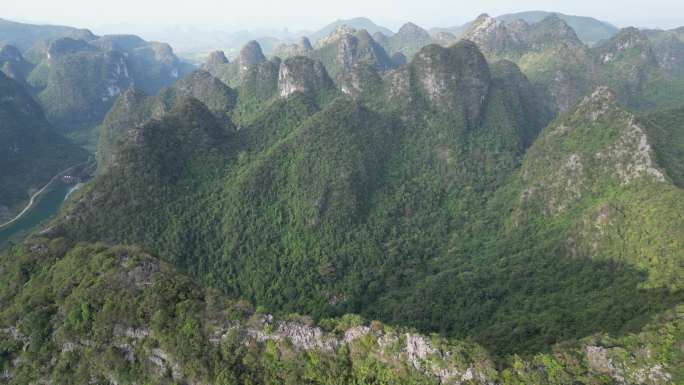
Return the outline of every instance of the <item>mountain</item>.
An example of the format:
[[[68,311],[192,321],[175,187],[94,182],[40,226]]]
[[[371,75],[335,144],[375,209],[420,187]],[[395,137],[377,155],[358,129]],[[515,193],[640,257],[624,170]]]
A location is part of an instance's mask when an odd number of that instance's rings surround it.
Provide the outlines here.
[[[176,109],[180,109],[184,103],[189,105],[191,100],[196,100],[213,115],[213,120],[202,116],[201,119],[211,121],[226,131],[230,131],[234,129],[228,113],[236,105],[237,93],[206,71],[198,70],[178,82],[173,86],[162,89],[158,95],[150,96],[139,90],[129,89],[120,96],[105,118],[100,128],[100,139],[98,149],[98,168],[100,173],[120,162],[115,151],[118,146],[126,145],[128,140],[135,142],[139,138],[142,127],[155,120],[160,120]]]
[[[0,70],[9,77],[21,83],[25,83],[27,77],[33,68],[33,65],[27,61],[16,47],[9,45],[0,46]]]
[[[309,52],[313,50],[313,47],[310,41],[307,37],[301,37],[298,42],[289,44],[282,44],[277,47],[274,52],[274,56],[277,56],[283,59],[293,56],[307,56]]]
[[[322,63],[326,68],[330,75],[344,92],[349,94],[356,93],[364,86],[353,79],[358,73],[368,67],[375,71],[384,72],[394,67],[394,63],[382,46],[376,42],[367,30],[356,30],[345,27],[341,27],[328,36],[318,41],[315,48],[306,55]]]
[[[574,30],[558,16],[552,15],[534,24],[519,20],[507,23],[484,14],[468,26],[461,37],[475,42],[491,60],[505,59],[514,61],[540,90],[548,95],[550,107],[559,111],[565,111],[598,86],[606,85],[615,90],[620,101],[631,108],[639,110],[650,110],[660,108],[673,108],[681,104],[682,73],[679,61],[680,40],[671,32],[646,32],[633,28],[622,29],[609,39],[603,41],[590,48],[580,40]]]
[[[590,49],[567,23],[553,14],[536,23],[500,21],[483,14],[464,31],[468,38],[447,46],[429,43],[408,58],[402,53],[390,56],[382,46],[394,37],[342,26],[310,47],[305,41],[282,48],[283,57],[266,57],[258,41],[247,44],[233,61],[216,51],[200,69],[153,94],[129,88],[120,93],[100,127],[97,176],[69,197],[58,215],[26,240],[0,253],[0,380],[10,383],[105,383],[266,384],[270,383],[543,384],[680,384],[684,379],[682,342],[684,218],[682,104],[677,97],[677,31],[641,31],[627,28]],[[55,55],[98,52],[102,45],[71,38],[52,48]],[[401,35],[425,36],[424,31],[409,24]],[[136,41],[123,39],[118,50]]]
[[[136,36],[128,35],[112,35],[99,37],[89,40],[62,38],[51,41],[42,49],[32,53],[41,59],[29,75],[27,80],[36,91],[38,99],[46,112],[48,119],[59,131],[79,138],[80,143],[87,143],[90,129],[99,124],[118,96],[129,87],[135,87],[154,94],[162,87],[178,80],[189,68],[174,55],[170,46],[162,43],[147,42]]]
[[[40,107],[32,98],[22,85],[0,72],[0,142],[2,146],[0,161],[0,220],[3,223],[18,213],[20,207],[27,204],[31,195],[42,188],[58,173],[87,160],[86,153],[53,131],[46,119]]]
[[[682,105],[682,90],[684,90],[684,67],[678,60],[678,50],[681,49],[677,41],[665,41],[667,35],[659,40],[651,40],[646,32],[633,28],[624,28],[610,39],[599,44],[592,49],[603,67],[603,83],[609,85],[617,91],[622,102],[635,109],[644,110],[663,108],[674,108]]]
[[[245,75],[250,68],[266,62],[266,58],[264,55],[260,45],[257,41],[250,41],[241,48],[239,55],[234,61],[230,62],[225,57],[224,51],[218,51],[208,57],[203,67],[214,76],[220,79],[226,84],[233,87],[238,87],[243,80]]]
[[[380,26],[379,26],[367,18],[359,17],[360,18],[344,19],[338,20],[329,24],[317,31],[308,35],[308,38],[314,43],[336,31],[339,28],[344,26],[358,30],[365,30],[372,34],[379,32],[387,36],[393,35],[393,33],[390,29]]]
[[[645,30],[643,32],[650,40],[660,66],[672,74],[681,74],[684,70],[684,31],[680,29],[666,31],[660,30]]]
[[[640,120],[648,131],[649,137],[653,141],[656,160],[665,170],[669,178],[680,188],[684,188],[684,170],[680,161],[679,161],[684,153],[684,127],[682,126],[684,110],[681,107],[673,110],[663,110],[647,114],[640,117]]]
[[[231,293],[244,293],[266,306],[316,315],[353,311],[403,323],[408,321],[395,312],[403,306],[408,316],[421,302],[416,294],[449,298],[429,284],[438,264],[455,268],[471,253],[481,254],[477,239],[485,232],[497,239],[489,226],[472,219],[483,216],[492,193],[505,184],[521,162],[524,153],[548,118],[538,101],[536,91],[512,62],[489,65],[473,43],[460,43],[448,49],[430,45],[417,54],[410,66],[395,73],[385,84],[379,111],[344,97],[330,101],[314,99],[304,93],[275,92],[273,100],[241,125],[225,144],[209,151],[184,150],[170,163],[145,158],[143,150],[127,155],[126,145],[113,153],[117,159],[134,159],[103,173],[73,201],[54,232],[79,239],[143,244]],[[503,350],[518,346],[539,346],[541,337],[496,337],[507,341],[488,340],[489,327],[470,320],[477,306],[451,305],[445,322],[422,320],[414,325],[426,330],[444,330],[451,334],[465,336],[476,330],[478,338]],[[397,278],[418,261],[404,258],[398,247],[415,256],[434,249],[422,259],[424,267],[410,274],[408,282]],[[433,235],[413,244],[415,227]],[[368,268],[370,264],[385,264],[371,255],[393,258],[385,268]],[[502,309],[517,305],[513,295],[500,298]],[[459,281],[453,289],[476,290],[468,281]],[[455,216],[445,205],[471,208]],[[317,72],[306,68],[313,62],[302,61],[303,75]],[[257,282],[277,282],[270,292]],[[293,67],[285,60],[280,74],[289,73]],[[116,206],[117,215],[102,216]],[[226,259],[216,250],[224,250],[232,258]],[[424,195],[444,198],[425,201]],[[474,186],[474,190],[461,190],[464,185]],[[251,245],[269,245],[265,250]],[[173,218],[181,221],[168,227]],[[449,330],[447,325],[463,325]]]
[[[252,85],[247,87],[261,95],[259,99],[269,98],[276,90],[276,80],[288,60],[303,57],[310,58],[318,67],[312,72],[320,78],[321,69],[326,71],[325,77],[330,76],[342,92],[352,95],[359,95],[367,89],[375,87],[380,82],[379,74],[397,66],[383,48],[364,30],[357,31],[348,27],[341,27],[328,36],[318,41],[314,48],[305,37],[298,44],[284,45],[278,48],[277,55],[270,60],[266,60],[257,42],[252,42],[242,48],[240,57],[231,63],[215,64],[208,62],[203,65],[214,75],[232,87],[239,88],[249,80],[258,82],[259,86]]]
[[[516,221],[524,222],[531,209],[552,217],[563,217],[569,231],[568,252],[626,262],[650,273],[643,287],[659,287],[680,288],[684,274],[677,265],[679,245],[683,238],[679,231],[681,218],[679,214],[683,193],[672,181],[669,162],[658,163],[659,154],[668,153],[660,138],[652,139],[649,125],[643,123],[633,114],[619,107],[615,93],[605,88],[599,88],[581,101],[577,107],[562,116],[549,126],[527,153],[522,169],[521,211]],[[652,191],[658,191],[658,198],[653,200]],[[642,222],[643,215],[648,215],[648,222]],[[670,128],[675,134],[677,128]]]
[[[523,20],[530,24],[538,23],[550,15],[556,15],[570,26],[577,34],[580,39],[586,44],[593,45],[603,40],[609,39],[618,32],[618,28],[611,24],[591,17],[567,15],[566,14],[540,11],[528,11],[501,15],[496,18],[507,23],[517,20]]]
[[[63,26],[29,24],[0,19],[0,46],[5,45],[13,45],[23,51],[30,48],[37,42],[47,40],[52,40],[63,37],[84,38],[88,36],[93,36],[89,30]]]
[[[388,37],[387,42],[383,45],[390,54],[400,53],[404,55],[405,57],[410,58],[422,48],[427,45],[435,42],[427,31],[420,27],[412,23],[406,23],[401,27],[397,33]]]
[[[474,21],[463,34],[463,38],[475,42],[491,60],[506,59],[518,63],[523,71],[541,92],[547,93],[550,108],[560,111],[565,111],[596,86],[598,75],[594,56],[588,47],[583,44],[572,29],[559,17],[552,15],[537,23],[530,25],[523,21],[519,21],[508,24],[484,14]]]

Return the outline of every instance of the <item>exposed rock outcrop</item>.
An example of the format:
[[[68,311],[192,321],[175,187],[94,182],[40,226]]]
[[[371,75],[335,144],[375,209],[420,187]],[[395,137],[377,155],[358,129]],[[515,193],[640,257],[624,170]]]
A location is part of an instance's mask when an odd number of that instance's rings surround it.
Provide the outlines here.
[[[334,86],[332,81],[329,77],[324,66],[319,62],[305,57],[299,56],[284,60],[280,65],[278,79],[278,92],[281,97],[286,97],[296,92],[301,92],[307,94],[313,94],[321,92]]]
[[[445,112],[461,111],[465,120],[473,124],[479,121],[481,112],[486,101],[490,83],[490,73],[487,61],[474,43],[467,41],[463,41],[449,48],[444,48],[437,45],[431,45],[424,48],[419,52],[411,63],[415,84],[425,98],[436,108]]]

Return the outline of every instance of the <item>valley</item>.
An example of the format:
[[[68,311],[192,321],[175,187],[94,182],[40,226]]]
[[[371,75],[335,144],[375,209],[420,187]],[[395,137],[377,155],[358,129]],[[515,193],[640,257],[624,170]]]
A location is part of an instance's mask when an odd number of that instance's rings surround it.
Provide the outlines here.
[[[684,382],[684,35],[681,28],[666,30],[619,28],[598,19],[545,12],[524,12],[493,17],[485,13],[461,26],[426,29],[408,22],[394,32],[365,18],[341,20],[302,36],[289,32],[271,48],[249,39],[235,52],[214,47],[200,66],[183,61],[169,45],[130,35],[98,35],[82,29],[24,24],[0,19],[0,361],[0,384],[592,384],[676,385]]]

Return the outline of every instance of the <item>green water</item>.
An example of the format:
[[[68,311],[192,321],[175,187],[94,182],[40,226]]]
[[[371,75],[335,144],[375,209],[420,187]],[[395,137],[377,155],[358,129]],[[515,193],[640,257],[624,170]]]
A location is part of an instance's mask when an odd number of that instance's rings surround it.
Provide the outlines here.
[[[60,182],[55,182],[50,189],[42,194],[38,201],[34,203],[34,207],[19,220],[7,227],[0,229],[0,245],[4,244],[5,242],[14,237],[18,238],[23,234],[55,215],[63,203],[67,194],[72,187]]]

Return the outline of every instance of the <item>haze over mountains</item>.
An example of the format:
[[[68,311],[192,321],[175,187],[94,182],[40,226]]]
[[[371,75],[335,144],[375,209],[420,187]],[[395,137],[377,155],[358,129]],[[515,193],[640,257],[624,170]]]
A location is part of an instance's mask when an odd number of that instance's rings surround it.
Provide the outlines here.
[[[16,215],[32,193],[70,166],[95,159],[93,177],[70,195],[56,215],[0,250],[0,384],[278,384],[680,384],[684,379],[684,103],[684,30],[618,29],[597,19],[535,12],[495,17],[483,14],[463,26],[427,30],[411,22],[394,32],[363,18],[336,22],[308,36],[289,35],[269,46],[249,37],[236,52],[216,45],[197,67],[179,58],[168,43],[149,42],[133,35],[94,35],[91,31],[0,22],[0,220]]]

